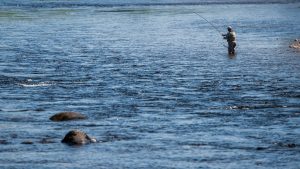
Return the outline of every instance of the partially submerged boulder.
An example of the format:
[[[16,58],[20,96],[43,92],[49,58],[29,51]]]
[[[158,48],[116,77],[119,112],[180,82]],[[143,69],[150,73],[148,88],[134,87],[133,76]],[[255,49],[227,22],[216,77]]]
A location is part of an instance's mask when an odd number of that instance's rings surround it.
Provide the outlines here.
[[[94,138],[89,137],[87,134],[81,131],[77,130],[71,130],[73,131],[69,131],[61,142],[64,143],[71,145],[81,145],[85,144],[94,143],[96,142],[96,139]]]
[[[295,38],[294,42],[288,47],[296,49],[300,49],[300,40],[296,39]]]
[[[61,121],[76,120],[86,119],[86,116],[83,115],[79,113],[75,112],[62,112],[57,114],[56,114],[51,117],[50,116],[50,120],[55,121]]]

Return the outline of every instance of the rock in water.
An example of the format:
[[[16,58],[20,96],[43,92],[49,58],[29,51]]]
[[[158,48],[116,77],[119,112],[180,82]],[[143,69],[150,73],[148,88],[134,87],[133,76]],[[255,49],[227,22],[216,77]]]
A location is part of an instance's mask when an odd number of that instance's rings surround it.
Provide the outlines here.
[[[57,114],[56,114],[51,117],[50,116],[50,120],[55,121],[62,121],[75,120],[86,119],[86,116],[83,115],[79,113],[73,112],[62,112]]]
[[[5,140],[0,140],[0,144],[7,144],[9,143]]]
[[[96,139],[90,137],[85,133],[81,131],[77,130],[73,130],[69,132],[68,132],[62,141],[62,143],[65,143],[71,145],[81,145],[85,144],[92,143],[96,142]]]
[[[24,141],[20,144],[33,144],[33,142],[29,140],[25,141]]]
[[[296,39],[295,38],[294,42],[288,47],[296,49],[300,49],[300,40]]]

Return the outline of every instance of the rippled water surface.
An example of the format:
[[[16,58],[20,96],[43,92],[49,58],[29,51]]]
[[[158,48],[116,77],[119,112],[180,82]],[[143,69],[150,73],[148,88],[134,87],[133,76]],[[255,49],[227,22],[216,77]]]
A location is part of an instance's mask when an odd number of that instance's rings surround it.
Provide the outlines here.
[[[0,6],[0,95],[0,168],[150,168],[281,168],[297,169],[300,165],[300,51],[287,48],[291,41],[300,36],[300,3],[290,4],[239,4],[181,5],[113,6],[89,5],[67,6],[20,5],[8,4]],[[204,17],[225,33],[227,25],[233,25],[238,35],[237,56],[229,57],[224,47],[225,43],[217,31],[194,12]],[[59,142],[70,129],[80,129],[97,138],[98,143],[77,147],[70,147]],[[88,120],[67,122],[51,122],[48,117],[61,111],[71,111],[80,112],[88,116]],[[50,139],[51,143],[43,144],[42,139]],[[34,144],[23,144],[30,141]]]

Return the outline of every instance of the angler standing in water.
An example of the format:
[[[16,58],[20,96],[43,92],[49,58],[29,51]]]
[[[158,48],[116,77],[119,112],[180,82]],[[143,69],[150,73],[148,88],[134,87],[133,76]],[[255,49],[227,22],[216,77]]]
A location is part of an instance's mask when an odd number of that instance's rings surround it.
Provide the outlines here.
[[[227,40],[228,44],[228,53],[229,55],[233,55],[235,54],[236,40],[236,34],[233,30],[231,26],[230,26],[227,28],[228,32],[227,34],[222,34],[223,37],[225,37],[223,38]]]

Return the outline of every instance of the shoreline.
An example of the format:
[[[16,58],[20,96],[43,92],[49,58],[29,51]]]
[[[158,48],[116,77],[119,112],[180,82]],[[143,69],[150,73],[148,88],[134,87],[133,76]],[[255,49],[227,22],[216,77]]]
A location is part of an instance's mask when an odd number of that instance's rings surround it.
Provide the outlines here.
[[[51,1],[52,2],[4,2],[0,3],[1,7],[23,7],[44,8],[57,8],[78,7],[126,7],[135,6],[139,7],[146,6],[183,6],[188,5],[186,6],[207,5],[255,5],[276,4],[295,4],[300,3],[300,1],[298,0],[289,0],[285,1],[279,0],[264,1],[258,0],[250,1],[252,0],[241,1],[237,0],[229,1],[224,0],[226,1],[217,1],[195,2],[146,2],[140,3],[141,2],[136,2],[112,3],[106,2],[100,3],[90,2],[72,2],[66,1],[58,2],[60,1],[55,2]]]

